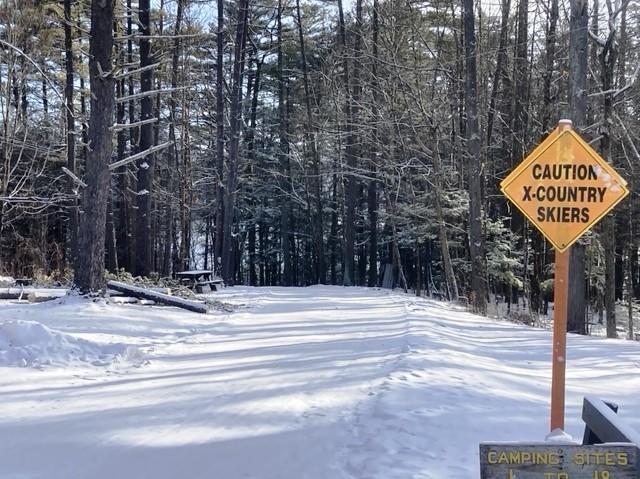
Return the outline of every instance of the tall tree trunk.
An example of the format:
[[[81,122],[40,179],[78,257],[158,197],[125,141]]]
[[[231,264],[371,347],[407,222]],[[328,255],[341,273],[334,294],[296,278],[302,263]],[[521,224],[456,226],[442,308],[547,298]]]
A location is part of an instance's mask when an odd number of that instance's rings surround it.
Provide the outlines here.
[[[248,16],[248,0],[238,0],[238,18],[235,39],[235,44],[230,111],[230,129],[229,158],[224,201],[222,260],[222,278],[229,284],[233,284],[234,272],[233,273],[234,255],[232,231],[235,206],[235,192],[237,185],[239,146],[242,110],[241,105],[242,96],[241,87],[243,64],[243,53],[246,35]]]
[[[511,151],[511,161],[512,165],[516,165],[520,163],[524,157],[526,144],[525,139],[525,135],[528,122],[527,115],[528,99],[526,93],[528,90],[528,20],[528,0],[520,0],[518,6],[518,26],[515,53],[514,68],[514,82],[515,90],[512,120]],[[518,212],[519,219],[518,223],[522,224],[522,215]]]
[[[81,118],[83,119],[82,124],[81,134],[82,138],[82,155],[81,157],[82,161],[79,170],[82,170],[83,166],[87,163],[88,159],[89,147],[88,149],[89,137],[87,123],[86,117],[87,119],[86,93],[85,95],[86,88],[85,79],[83,75],[79,73],[80,87],[80,106]],[[79,41],[81,45],[81,36]]]
[[[324,248],[324,237],[322,191],[322,182],[320,162],[317,145],[317,136],[314,124],[311,103],[311,96],[309,83],[307,62],[300,6],[300,0],[296,0],[296,8],[301,59],[305,97],[306,116],[305,143],[307,144],[313,173],[312,186],[315,208],[312,212],[312,238],[314,257],[314,273],[313,282],[323,284],[326,280],[326,266]]]
[[[633,301],[634,297],[633,284],[633,271],[631,258],[633,250],[635,249],[635,244],[633,232],[633,204],[630,200],[628,203],[628,220],[629,226],[628,230],[629,236],[627,244],[627,274],[626,281],[628,316],[628,339],[633,340],[635,335],[634,328],[634,320]]]
[[[588,22],[588,8],[586,0],[571,0],[569,64],[569,118],[573,121],[574,127],[579,131],[586,126],[587,98]],[[568,299],[567,326],[573,330],[580,331],[586,331],[585,268],[584,263],[585,253],[583,245],[576,243],[571,247],[569,263],[569,288],[570,294]]]
[[[289,147],[287,121],[287,114],[285,102],[285,82],[283,70],[282,29],[282,21],[283,7],[282,0],[278,0],[277,17],[277,68],[278,90],[278,114],[279,120],[278,124],[279,144],[278,154],[281,171],[280,185],[283,196],[281,203],[281,239],[284,268],[282,285],[290,287],[293,283],[293,265],[291,233],[292,229],[291,222],[291,210],[289,184],[291,180],[289,173],[290,166],[289,161]]]
[[[552,95],[552,77],[555,70],[555,59],[557,39],[556,35],[559,12],[558,0],[550,0],[549,16],[548,21],[548,27],[546,35],[545,68],[543,75],[543,89],[544,107],[542,121],[542,131],[545,132],[550,128],[553,123],[552,115],[554,111],[554,98]]]
[[[436,144],[436,149],[434,159],[435,184],[434,199],[438,224],[439,242],[440,242],[443,265],[445,272],[445,278],[447,289],[447,294],[450,301],[458,301],[459,297],[457,282],[453,268],[448,242],[447,233],[443,210],[441,201],[442,195],[442,179],[443,175],[439,144],[437,137],[437,132],[434,133]]]
[[[349,66],[347,50],[347,39],[342,0],[338,0],[340,38],[343,58],[343,66],[344,84],[346,95],[346,138],[345,157],[346,167],[345,190],[345,215],[343,227],[344,237],[343,264],[343,285],[350,286],[354,284],[355,262],[354,252],[355,232],[355,218],[357,183],[354,176],[356,164],[355,139],[353,132],[354,124],[354,116],[353,109],[356,103],[352,97],[356,90],[352,90],[352,84],[349,73]],[[361,22],[361,0],[357,0],[357,18],[355,22]],[[356,27],[355,43],[360,44],[360,23]],[[356,50],[354,45],[354,57],[357,57]],[[357,85],[357,81],[353,81],[353,86]]]
[[[65,84],[65,93],[67,140],[67,168],[74,173],[76,172],[75,150],[75,114],[73,97],[74,85],[74,75],[72,23],[71,8],[72,0],[64,0],[64,10],[65,22],[64,29],[66,81]],[[75,193],[76,187],[72,178],[68,178],[67,191],[71,199],[68,211],[67,241],[68,263],[75,268],[75,255],[77,251],[78,229],[78,215],[77,202]]]
[[[113,194],[118,196],[113,199],[116,212],[112,212],[107,214],[115,214],[117,219],[116,238],[115,243],[118,249],[118,266],[129,268],[130,245],[131,239],[129,228],[129,181],[127,169],[123,168],[115,176],[116,187]],[[122,161],[126,156],[127,134],[132,134],[125,129],[119,129],[117,133],[116,150],[116,161]],[[126,106],[125,102],[117,102],[116,107],[116,124],[126,124]],[[116,44],[116,58],[119,65],[124,65],[127,61],[127,54],[126,47],[121,44]],[[116,81],[116,98],[125,97],[126,80],[124,77]],[[124,27],[116,20],[116,34],[124,31]],[[112,176],[112,183],[115,181]],[[128,20],[131,16],[127,15]]]
[[[113,123],[115,97],[114,80],[112,73],[113,21],[113,2],[92,1],[91,6],[90,58],[89,63],[91,94],[91,105],[88,136],[91,148],[88,154],[85,176],[87,186],[83,192],[82,211],[79,220],[80,226],[77,256],[77,267],[75,271],[75,285],[83,292],[99,291],[104,285],[104,263],[106,215],[109,196],[109,182],[110,174],[108,168],[112,151],[112,137],[110,128]]]
[[[223,237],[224,205],[224,145],[225,141],[224,134],[224,21],[224,0],[217,0],[217,35],[216,44],[217,48],[216,59],[216,176],[216,210],[215,233],[214,258],[214,270],[221,274],[221,265]]]
[[[153,261],[152,208],[152,188],[155,164],[154,155],[150,154],[139,160],[137,173],[138,179],[137,206],[136,257],[137,262],[136,275],[148,276],[154,268]],[[140,56],[140,69],[152,65],[150,38],[151,31],[150,16],[150,0],[139,0],[139,20],[141,37],[139,42]],[[150,122],[140,127],[139,148],[141,152],[150,149],[153,144],[153,126]],[[153,118],[153,98],[149,94],[141,98],[141,110],[140,119],[143,121]],[[146,69],[141,74],[141,94],[153,90],[153,69]]]
[[[528,86],[528,60],[527,56],[528,48],[528,0],[518,0],[518,22],[515,51],[514,66],[514,83],[515,93],[512,105],[509,162],[512,168],[519,164],[524,158],[526,143],[527,114],[528,100],[527,96]],[[530,290],[527,258],[528,230],[524,217],[517,208],[511,208],[511,228],[521,239],[519,243],[524,252],[524,282],[526,291]],[[510,294],[514,293],[512,288]]]
[[[118,223],[119,227],[117,231],[117,244],[120,250],[119,257],[119,265],[128,269],[130,262],[130,244],[131,240],[129,226],[130,221],[129,216],[129,192],[128,194],[129,183],[128,174],[126,168],[118,174],[118,191],[119,195],[116,202]],[[117,136],[116,157],[117,161],[122,161],[125,157],[127,137],[125,129],[118,131]],[[124,102],[119,102],[116,106],[116,123],[121,124],[125,124],[125,106]],[[116,82],[116,96],[121,97],[125,95],[125,80],[122,79]]]
[[[470,198],[469,221],[469,238],[471,262],[471,306],[474,311],[480,314],[486,314],[487,302],[487,291],[485,261],[485,241],[482,226],[482,185],[484,176],[481,163],[480,144],[477,110],[478,97],[477,90],[476,44],[473,0],[464,0],[464,31],[466,80],[465,97],[467,153],[469,162],[469,194]]]
[[[487,145],[491,146],[496,103],[501,79],[507,62],[507,46],[509,22],[510,4],[510,0],[502,0],[502,4],[501,11],[502,15],[500,31],[500,35],[496,65],[492,85],[492,90],[490,98],[490,103],[488,111],[487,130]]]
[[[600,55],[600,64],[601,86],[604,93],[603,98],[603,112],[600,145],[601,154],[609,163],[613,163],[611,130],[613,107],[613,98],[612,89],[614,85],[614,77],[617,54],[615,42],[615,30],[611,30]],[[604,218],[602,235],[605,260],[605,297],[606,323],[607,337],[612,338],[617,337],[615,308],[616,262],[615,213],[611,213]]]
[[[334,167],[334,173],[332,176],[331,203],[332,207],[329,240],[330,238],[330,284],[335,285],[337,284],[337,262],[338,260],[336,250],[336,245],[339,239],[338,236],[338,180],[336,172],[337,170],[337,164]]]
[[[369,227],[368,274],[367,286],[374,287],[378,285],[378,270],[377,266],[378,256],[378,202],[377,179],[377,171],[375,163],[371,172],[372,178],[369,182],[367,193],[367,206],[369,223]]]
[[[264,286],[268,285],[267,280],[267,276],[268,270],[266,262],[266,253],[268,232],[266,231],[267,227],[264,221],[261,219],[258,223],[258,233],[259,265],[258,271],[259,275],[259,282],[260,286]]]
[[[367,195],[367,205],[369,224],[369,253],[368,263],[369,265],[367,286],[372,287],[377,286],[378,280],[378,193],[377,188],[378,184],[377,173],[378,163],[381,149],[378,124],[380,120],[379,116],[379,105],[382,101],[380,91],[378,75],[379,47],[379,5],[378,0],[374,0],[373,4],[372,21],[372,42],[373,56],[371,85],[374,100],[372,106],[373,121],[374,121],[373,131],[371,171],[371,178],[369,181]]]
[[[190,147],[190,123],[187,121],[181,121],[182,130],[180,136],[181,145],[180,150],[181,163],[180,164],[182,169],[180,191],[180,209],[181,215],[180,222],[180,243],[178,257],[178,267],[181,269],[189,269],[191,260],[191,244],[192,232],[191,211],[193,203],[193,180]],[[182,101],[182,114],[184,118],[189,118],[191,105],[183,92]]]
[[[345,238],[345,270],[344,285],[355,285],[355,257],[354,246],[355,242],[357,198],[359,189],[359,183],[355,174],[361,156],[359,134],[355,127],[359,124],[360,99],[362,88],[360,82],[360,78],[362,47],[363,11],[362,0],[356,0],[356,12],[354,36],[353,61],[353,73],[351,77],[352,86],[346,85],[351,91],[347,98],[351,105],[350,110],[351,114],[348,120],[350,124],[345,152],[345,159],[348,171],[345,188],[345,207],[346,211]]]
[[[559,12],[558,5],[558,0],[550,0],[548,23],[546,34],[545,65],[545,71],[543,74],[543,94],[544,102],[542,118],[542,132],[546,133],[550,129],[553,124],[553,115],[556,110],[555,101],[555,95],[552,94],[552,78],[555,71],[555,56],[557,40],[556,32]],[[533,269],[530,281],[530,311],[535,314],[539,313],[542,305],[541,290],[541,282],[544,278],[544,271],[546,264],[545,258],[546,244],[543,236],[534,228],[531,235],[532,237],[532,257]]]
[[[169,139],[172,143],[168,151],[167,188],[169,195],[163,220],[164,226],[164,234],[163,275],[168,276],[171,274],[173,251],[173,246],[176,234],[175,225],[174,196],[176,192],[176,183],[175,172],[178,168],[178,154],[176,133],[177,113],[177,96],[179,61],[181,53],[181,41],[180,36],[181,32],[184,7],[186,0],[177,0],[176,15],[174,31],[175,37],[172,54],[171,77],[171,95],[169,101]],[[206,241],[208,246],[208,235]]]
[[[127,206],[126,213],[126,223],[125,227],[126,237],[126,242],[120,244],[126,249],[126,270],[133,273],[136,271],[136,234],[137,230],[136,225],[136,198],[129,189],[136,190],[135,179],[129,179],[129,174],[126,170],[123,175],[125,202]],[[133,13],[132,0],[126,0],[127,22],[127,30],[126,63],[134,70],[133,41]],[[128,128],[129,150],[129,154],[135,154],[138,150],[139,127]],[[136,105],[134,99],[129,99],[127,106],[127,113],[130,124],[136,123]],[[127,78],[127,94],[132,97],[135,92],[134,75],[129,74]],[[127,166],[127,170],[136,166]],[[122,91],[124,97],[124,87]]]
[[[249,161],[249,174],[253,176],[256,170],[258,159],[256,152],[255,139],[255,135],[257,124],[257,116],[258,102],[260,87],[262,64],[262,60],[258,60],[256,54],[256,69],[253,82],[249,127],[247,133],[247,150]],[[258,283],[258,278],[256,274],[256,230],[259,222],[254,219],[249,227],[248,236],[249,275],[249,284],[255,287]],[[257,201],[251,200],[251,204],[255,205]]]

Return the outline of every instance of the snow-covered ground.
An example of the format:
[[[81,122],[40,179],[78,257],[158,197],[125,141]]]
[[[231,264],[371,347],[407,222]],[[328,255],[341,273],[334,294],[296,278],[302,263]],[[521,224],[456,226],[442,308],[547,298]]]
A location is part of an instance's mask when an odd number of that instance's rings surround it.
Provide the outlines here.
[[[478,317],[445,304],[381,290],[316,286],[308,288],[229,288],[213,297],[237,306],[234,312],[203,315],[166,307],[112,304],[68,298],[40,304],[0,304],[0,479],[105,479],[109,478],[266,479],[477,479],[479,441],[541,441],[547,434],[551,332]],[[640,430],[640,342],[570,336],[568,348],[567,431],[576,438],[582,437],[581,401],[586,394],[619,402],[621,415]],[[21,362],[2,360],[10,349],[27,348],[33,355]],[[37,361],[39,354],[51,361]]]

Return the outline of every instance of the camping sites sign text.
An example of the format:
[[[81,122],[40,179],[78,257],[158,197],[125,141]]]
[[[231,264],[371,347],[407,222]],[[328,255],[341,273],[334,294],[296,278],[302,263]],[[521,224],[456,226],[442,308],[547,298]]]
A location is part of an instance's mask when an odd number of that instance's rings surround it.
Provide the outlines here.
[[[500,443],[482,443],[480,449],[481,479],[638,479],[638,449],[634,445],[620,444],[590,446],[580,445],[536,445]]]

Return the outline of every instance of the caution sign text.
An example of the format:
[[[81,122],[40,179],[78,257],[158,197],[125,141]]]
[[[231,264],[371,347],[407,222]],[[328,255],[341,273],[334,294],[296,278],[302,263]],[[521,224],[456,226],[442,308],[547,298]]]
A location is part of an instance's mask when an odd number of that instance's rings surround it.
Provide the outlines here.
[[[626,181],[571,129],[560,133],[556,130],[525,159],[501,184],[502,191],[560,252],[565,250],[627,195]]]

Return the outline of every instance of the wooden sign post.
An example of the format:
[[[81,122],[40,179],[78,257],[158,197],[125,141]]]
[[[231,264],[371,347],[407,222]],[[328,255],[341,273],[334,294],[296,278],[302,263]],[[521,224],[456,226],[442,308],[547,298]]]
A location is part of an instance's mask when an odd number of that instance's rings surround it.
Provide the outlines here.
[[[565,376],[566,358],[566,335],[570,246],[629,194],[625,180],[581,138],[572,129],[571,120],[561,120],[558,126],[500,185],[503,193],[540,231],[556,249],[554,281],[554,316],[550,430],[564,429]]]
[[[554,285],[554,306],[552,362],[552,373],[550,419],[550,431],[557,429],[564,430],[566,356],[566,336],[568,316],[569,276],[569,263],[571,252],[570,245],[566,250],[562,251],[556,249],[555,256]],[[560,120],[558,127],[559,132],[572,129],[572,122],[565,120]]]
[[[501,184],[501,190],[555,247],[554,302],[550,430],[564,429],[566,348],[566,337],[569,290],[569,261],[571,245],[603,217],[629,193],[624,179],[571,129],[571,120],[561,120],[558,126]],[[482,443],[480,447],[481,479],[640,479],[638,450],[635,444],[582,445],[541,443]]]
[[[554,304],[552,366],[550,430],[560,429],[564,431],[565,391],[566,349],[566,338],[568,307],[569,283],[569,269],[570,247],[566,251],[555,251],[554,294]]]

